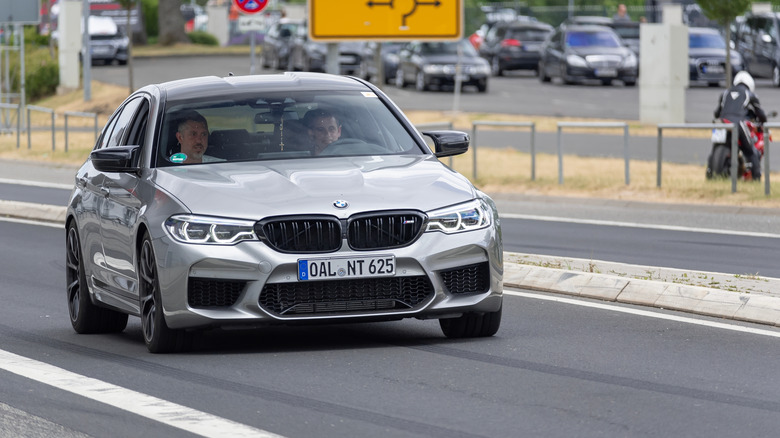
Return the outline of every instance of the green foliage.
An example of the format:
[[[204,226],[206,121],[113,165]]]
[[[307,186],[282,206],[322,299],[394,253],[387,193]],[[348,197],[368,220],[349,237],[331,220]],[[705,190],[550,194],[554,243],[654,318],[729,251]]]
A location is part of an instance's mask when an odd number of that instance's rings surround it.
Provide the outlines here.
[[[209,33],[201,31],[193,31],[188,34],[189,40],[194,44],[198,44],[212,46],[216,46],[220,44],[216,37]]]
[[[744,14],[752,4],[752,0],[696,0],[701,8],[705,16],[718,23],[725,28],[738,16]]]
[[[24,27],[24,36],[26,45],[41,46],[48,46],[49,42],[49,35],[40,35],[37,30],[37,26],[29,25]]]
[[[51,58],[47,47],[34,47],[25,45],[25,87],[28,100],[34,100],[54,94],[59,84],[59,66],[57,60]],[[9,77],[12,92],[17,93],[20,91],[20,71],[19,56],[11,56],[9,66]]]
[[[141,7],[145,25],[147,36],[156,38],[159,34],[158,13],[158,0],[141,0]]]

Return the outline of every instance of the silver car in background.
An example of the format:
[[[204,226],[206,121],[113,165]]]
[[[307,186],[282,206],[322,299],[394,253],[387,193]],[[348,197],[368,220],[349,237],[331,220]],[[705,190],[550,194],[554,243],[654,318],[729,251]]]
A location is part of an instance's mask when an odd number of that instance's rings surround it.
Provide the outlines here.
[[[72,327],[79,333],[102,333],[123,331],[129,315],[140,316],[147,349],[156,353],[187,350],[195,330],[222,327],[396,320],[405,318],[438,319],[446,337],[491,337],[500,327],[502,303],[502,245],[498,214],[494,202],[462,176],[439,162],[438,158],[467,152],[469,136],[457,131],[427,131],[434,152],[394,103],[373,85],[355,78],[313,73],[287,73],[276,75],[194,78],[143,87],[128,97],[108,120],[89,158],[78,171],[66,218],[66,262],[67,300]],[[196,111],[208,122],[208,162],[187,165],[177,134],[180,113]],[[311,112],[327,112],[339,120],[341,137],[315,156],[307,114]]]

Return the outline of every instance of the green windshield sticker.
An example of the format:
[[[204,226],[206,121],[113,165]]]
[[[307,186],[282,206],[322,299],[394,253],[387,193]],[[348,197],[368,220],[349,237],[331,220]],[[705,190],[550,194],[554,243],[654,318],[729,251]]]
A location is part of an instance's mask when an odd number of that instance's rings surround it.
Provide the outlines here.
[[[169,159],[171,162],[176,163],[182,163],[187,159],[187,155],[183,153],[177,153],[172,155]]]

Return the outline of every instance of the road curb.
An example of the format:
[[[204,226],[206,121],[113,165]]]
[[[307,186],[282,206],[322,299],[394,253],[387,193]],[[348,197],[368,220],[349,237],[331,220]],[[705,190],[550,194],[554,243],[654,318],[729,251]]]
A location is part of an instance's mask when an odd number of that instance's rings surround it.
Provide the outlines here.
[[[66,207],[52,205],[14,201],[0,200],[0,216],[56,223],[64,224],[66,216]]]
[[[551,268],[513,264],[506,264],[504,275],[504,286],[556,293],[636,305],[640,305],[685,312],[708,316],[776,326],[780,326],[780,297],[727,291],[710,288],[649,280],[631,279],[613,275],[571,271]]]

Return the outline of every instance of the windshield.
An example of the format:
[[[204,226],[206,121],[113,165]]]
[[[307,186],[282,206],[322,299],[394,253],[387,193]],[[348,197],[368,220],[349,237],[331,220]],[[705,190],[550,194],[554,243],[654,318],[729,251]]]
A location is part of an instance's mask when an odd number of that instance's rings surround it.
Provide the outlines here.
[[[616,33],[625,39],[640,39],[640,28],[637,26],[615,26],[614,29]]]
[[[458,46],[460,46],[462,51],[463,56],[477,57],[478,56],[472,44],[466,40],[462,40],[455,42],[426,42],[421,44],[421,54],[428,55],[438,55],[447,54],[456,55],[458,52]]]
[[[689,48],[702,48],[725,49],[725,40],[718,34],[689,34]]]
[[[532,29],[514,29],[508,31],[505,39],[513,39],[521,41],[544,41],[549,32],[548,31]]]
[[[166,107],[157,152],[157,166],[166,166],[225,161],[246,161],[344,156],[401,154],[424,154],[422,148],[404,126],[372,91],[293,91],[289,92],[271,92],[255,95],[214,96],[184,101],[169,101]]]
[[[607,31],[578,31],[574,32],[571,32],[566,35],[566,45],[570,47],[590,47],[594,46],[599,47],[620,47],[621,45],[615,34]]]

